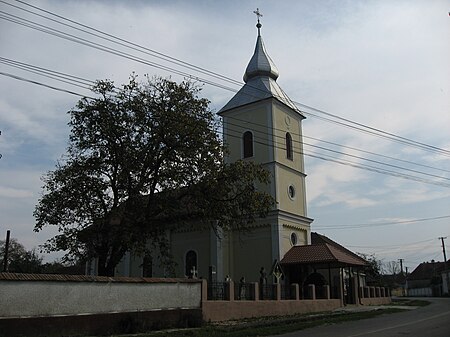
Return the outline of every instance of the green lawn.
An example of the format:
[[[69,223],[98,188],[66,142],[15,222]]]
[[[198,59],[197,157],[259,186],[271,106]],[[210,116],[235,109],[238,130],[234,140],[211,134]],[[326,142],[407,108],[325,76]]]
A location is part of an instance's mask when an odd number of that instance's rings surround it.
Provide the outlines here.
[[[297,315],[285,317],[270,317],[236,321],[232,321],[214,324],[210,323],[200,328],[190,329],[183,329],[159,331],[148,333],[129,335],[120,335],[120,337],[164,337],[168,336],[173,337],[191,336],[192,337],[220,337],[224,336],[231,337],[244,337],[273,335],[286,333],[326,324],[336,324],[348,321],[364,319],[374,317],[379,315],[388,314],[404,311],[405,310],[394,308],[382,309],[364,312],[348,312],[332,313],[334,312],[325,313],[302,315]]]

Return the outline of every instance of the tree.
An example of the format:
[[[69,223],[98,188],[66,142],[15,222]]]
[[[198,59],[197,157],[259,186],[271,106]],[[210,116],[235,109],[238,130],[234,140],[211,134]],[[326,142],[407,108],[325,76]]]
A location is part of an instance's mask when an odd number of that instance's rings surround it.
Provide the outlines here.
[[[367,264],[364,268],[364,271],[366,275],[366,279],[368,283],[372,284],[381,285],[382,281],[382,277],[381,272],[382,263],[374,254],[356,253],[365,260],[366,260]]]
[[[265,216],[273,204],[273,199],[267,194],[257,190],[254,184],[269,182],[269,173],[260,166],[249,162],[224,163],[225,149],[217,131],[219,126],[212,111],[208,107],[209,101],[199,97],[200,88],[187,80],[179,84],[168,79],[152,78],[140,83],[133,74],[128,84],[118,88],[110,81],[99,81],[92,90],[99,98],[82,98],[71,112],[69,144],[66,156],[58,162],[55,170],[47,173],[43,178],[44,192],[37,205],[34,214],[37,221],[34,230],[39,231],[48,225],[57,226],[60,233],[48,241],[44,247],[46,251],[66,250],[65,260],[76,258],[99,258],[99,275],[112,275],[115,267],[126,251],[145,252],[146,242],[151,242],[160,254],[159,260],[170,261],[167,246],[165,231],[175,226],[212,227],[245,230],[258,217]]]
[[[399,273],[400,271],[400,264],[396,261],[390,261],[384,264],[386,265],[384,267],[386,275],[387,274],[394,275]]]
[[[41,271],[42,263],[43,258],[36,253],[35,249],[30,250],[26,250],[24,246],[15,239],[14,238],[9,241],[7,268],[7,272],[26,273],[38,273]],[[1,261],[3,261],[5,253],[6,243],[4,240],[0,240],[0,256],[2,257]]]

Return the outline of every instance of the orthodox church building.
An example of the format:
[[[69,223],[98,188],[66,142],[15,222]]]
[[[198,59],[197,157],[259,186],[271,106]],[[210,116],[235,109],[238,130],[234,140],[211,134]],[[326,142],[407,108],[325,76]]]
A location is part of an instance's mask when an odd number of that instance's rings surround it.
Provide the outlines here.
[[[280,73],[266,50],[261,34],[261,25],[258,18],[258,34],[255,48],[244,74],[244,85],[217,114],[223,119],[224,142],[228,145],[229,154],[225,160],[232,162],[239,160],[252,161],[262,164],[271,174],[271,183],[260,188],[271,194],[276,201],[274,208],[267,217],[254,223],[249,233],[235,232],[217,232],[212,229],[200,231],[183,231],[171,230],[167,235],[175,265],[175,273],[177,277],[192,276],[207,278],[213,274],[218,281],[228,277],[237,281],[243,277],[248,281],[257,281],[262,267],[269,273],[276,261],[281,261],[284,256],[293,246],[311,244],[310,224],[313,220],[307,216],[306,194],[304,162],[302,146],[302,121],[306,118],[276,82]],[[166,276],[167,272],[154,261],[153,263],[127,253],[123,260],[116,269],[116,276]]]

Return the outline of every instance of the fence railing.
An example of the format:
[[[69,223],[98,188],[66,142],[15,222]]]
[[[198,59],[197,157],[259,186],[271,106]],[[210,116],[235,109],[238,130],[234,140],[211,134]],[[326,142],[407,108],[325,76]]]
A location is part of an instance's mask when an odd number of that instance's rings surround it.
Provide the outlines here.
[[[234,296],[235,300],[255,300],[255,284],[253,283],[235,283],[234,294]]]
[[[296,295],[291,285],[286,285],[282,284],[281,287],[281,299],[284,300],[288,300],[295,299]]]
[[[231,281],[229,282],[217,282],[207,283],[207,300],[216,301],[244,300],[249,301],[261,300],[265,301],[269,300],[318,300],[339,299],[343,295],[343,290],[336,287],[322,286],[309,284],[305,286],[300,287],[296,284],[287,285],[281,284],[266,284],[262,285],[257,283],[235,283]],[[389,293],[389,289],[381,287],[365,287],[358,288],[353,295],[357,298],[375,298],[390,297]]]
[[[209,283],[208,284],[208,290],[207,299],[210,300],[229,300],[229,293],[228,289],[230,285],[229,284],[228,282],[211,282]]]
[[[277,298],[277,285],[275,284],[263,284],[265,285],[260,285],[260,300],[276,300]]]

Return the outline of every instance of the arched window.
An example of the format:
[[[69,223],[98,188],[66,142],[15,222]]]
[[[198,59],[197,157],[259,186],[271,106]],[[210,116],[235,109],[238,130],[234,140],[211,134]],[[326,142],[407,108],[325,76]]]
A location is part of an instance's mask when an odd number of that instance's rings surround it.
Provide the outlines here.
[[[243,135],[243,158],[246,158],[253,157],[253,136],[252,132],[248,131],[246,131]]]
[[[186,253],[185,264],[185,273],[188,277],[192,277],[197,276],[197,254],[195,251],[191,250]]]
[[[293,160],[293,151],[292,142],[292,138],[289,132],[287,133],[286,134],[286,154],[288,159]]]

